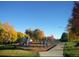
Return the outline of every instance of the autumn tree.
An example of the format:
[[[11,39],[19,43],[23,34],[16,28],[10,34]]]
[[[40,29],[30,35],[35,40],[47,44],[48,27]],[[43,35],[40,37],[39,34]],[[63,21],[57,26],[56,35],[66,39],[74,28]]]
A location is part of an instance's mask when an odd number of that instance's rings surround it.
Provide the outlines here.
[[[16,42],[22,42],[23,37],[24,37],[23,33],[19,32],[17,32],[17,38]]]
[[[23,38],[28,39],[30,38],[28,34],[20,33],[22,32],[17,32],[17,38],[16,42],[23,42]]]
[[[0,42],[2,45],[5,41],[6,44],[8,42],[7,38],[8,40],[8,33],[6,32],[7,31],[2,28],[0,28]]]
[[[29,35],[29,36],[32,40],[32,42],[35,42],[34,35],[34,34],[33,30],[29,29],[26,29],[25,34]]]
[[[69,21],[68,28],[68,33],[69,31],[68,38],[69,36],[69,41],[79,41],[79,3],[78,2],[74,2],[74,6],[72,12],[72,16]]]
[[[48,40],[53,41],[55,40],[54,36],[52,35],[50,36],[48,36]]]
[[[15,42],[17,38],[17,33],[13,27],[8,24],[10,23],[6,23],[2,24],[3,29],[6,30],[7,34],[8,32],[8,40],[11,42]]]
[[[30,40],[30,36],[28,34],[24,34],[24,38],[29,38]]]
[[[32,37],[33,42],[40,42],[44,40],[45,39],[44,32],[39,29],[31,30],[29,29],[24,32],[30,36],[31,39]]]
[[[40,42],[44,40],[45,38],[44,32],[39,29],[35,29],[33,33],[34,33],[34,37],[36,41],[36,42]]]
[[[33,36],[33,31],[30,29],[28,29],[24,32],[27,34],[32,38]]]
[[[2,23],[0,23],[0,44],[7,43],[9,42],[9,35],[7,31],[7,30],[4,29],[2,25]]]

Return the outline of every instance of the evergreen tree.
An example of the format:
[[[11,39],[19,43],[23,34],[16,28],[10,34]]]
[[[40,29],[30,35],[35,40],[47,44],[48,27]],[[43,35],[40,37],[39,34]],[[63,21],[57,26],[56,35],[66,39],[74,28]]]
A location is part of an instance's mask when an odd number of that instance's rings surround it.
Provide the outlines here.
[[[67,42],[68,40],[68,34],[64,32],[61,37],[60,41],[63,42]]]

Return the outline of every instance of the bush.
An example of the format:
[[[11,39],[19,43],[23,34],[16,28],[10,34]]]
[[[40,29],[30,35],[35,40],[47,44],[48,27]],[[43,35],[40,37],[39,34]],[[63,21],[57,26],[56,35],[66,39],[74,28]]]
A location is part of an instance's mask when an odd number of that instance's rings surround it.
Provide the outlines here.
[[[74,42],[66,42],[64,46],[64,47],[69,48],[73,48],[74,47],[76,43]]]
[[[8,44],[9,45],[0,45],[0,49],[15,49],[16,47],[16,46]]]
[[[65,42],[64,49],[63,55],[67,57],[78,57],[79,55],[79,47],[74,46],[78,43],[76,42],[67,42],[66,44]]]

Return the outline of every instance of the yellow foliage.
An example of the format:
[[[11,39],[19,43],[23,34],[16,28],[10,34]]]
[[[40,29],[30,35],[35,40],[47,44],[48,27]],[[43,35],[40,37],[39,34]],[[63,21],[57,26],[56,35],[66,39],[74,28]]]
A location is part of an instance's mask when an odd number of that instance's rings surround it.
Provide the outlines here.
[[[19,32],[17,32],[17,38],[20,39],[18,38],[23,38],[24,37],[23,33]]]
[[[7,31],[5,32],[9,33],[7,35],[9,36],[9,40],[12,42],[16,41],[17,37],[17,34],[14,28],[7,23],[3,23],[5,24],[2,24],[3,29]]]
[[[27,38],[28,37],[29,38],[31,37],[27,34],[24,34],[24,37]]]
[[[79,35],[78,37],[75,33],[69,32],[68,38],[69,36],[69,41],[79,41]]]
[[[20,32],[17,32],[17,37],[18,39],[26,37],[24,38],[30,38],[28,34],[24,34]]]

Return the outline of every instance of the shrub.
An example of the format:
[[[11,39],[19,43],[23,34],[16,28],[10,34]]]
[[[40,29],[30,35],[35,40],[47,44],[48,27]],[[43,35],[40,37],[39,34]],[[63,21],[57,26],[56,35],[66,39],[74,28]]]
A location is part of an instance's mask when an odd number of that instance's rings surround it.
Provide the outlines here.
[[[1,44],[0,49],[15,49],[16,47],[16,46],[8,44],[9,45],[2,45]]]
[[[78,57],[79,55],[79,47],[74,46],[78,43],[76,42],[67,42],[66,44],[65,42],[64,49],[63,55],[67,57]]]

